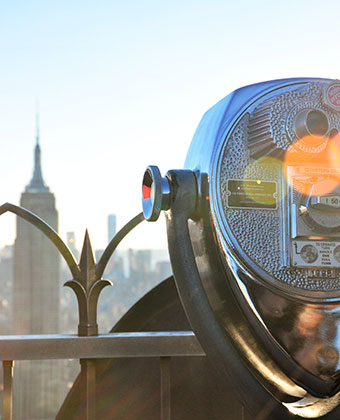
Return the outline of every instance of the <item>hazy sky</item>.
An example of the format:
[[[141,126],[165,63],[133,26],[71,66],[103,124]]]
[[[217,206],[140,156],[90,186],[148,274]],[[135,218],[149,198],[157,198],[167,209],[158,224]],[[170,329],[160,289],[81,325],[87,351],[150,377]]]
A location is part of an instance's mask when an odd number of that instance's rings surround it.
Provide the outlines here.
[[[106,218],[109,213],[117,213],[119,227],[141,210],[140,187],[145,166],[157,164],[164,174],[168,169],[181,168],[194,131],[203,113],[220,99],[236,88],[264,80],[302,76],[340,78],[338,18],[340,10],[340,1],[223,1],[219,0],[193,1],[79,0],[0,0],[0,111],[1,115],[0,134],[1,147],[0,160],[0,201],[18,204],[21,192],[32,176],[36,104],[39,100],[43,175],[46,182],[56,196],[60,219],[60,233],[63,238],[66,231],[76,231],[78,246],[82,241],[84,231],[87,226],[95,248],[105,246],[107,237]],[[164,224],[143,227],[125,246],[158,247],[165,244]],[[3,215],[0,219],[0,244],[10,243],[14,236],[14,217]]]

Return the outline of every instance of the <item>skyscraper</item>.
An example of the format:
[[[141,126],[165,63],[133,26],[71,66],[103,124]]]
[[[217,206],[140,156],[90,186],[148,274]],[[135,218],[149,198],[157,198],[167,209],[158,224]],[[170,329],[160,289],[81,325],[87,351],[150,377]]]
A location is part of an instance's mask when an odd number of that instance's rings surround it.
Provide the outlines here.
[[[109,243],[114,236],[115,236],[116,232],[116,215],[112,214],[111,214],[109,215],[108,216],[108,241]]]
[[[21,218],[17,218],[17,229],[14,247],[14,271],[12,308],[13,334],[43,334],[58,333],[60,297],[59,299],[60,288],[59,257],[56,247],[37,229]],[[56,366],[49,362],[22,362],[16,365],[14,381],[14,413],[16,419],[28,418],[45,419],[52,418],[51,411],[56,403],[55,397],[48,388],[51,381],[55,382],[57,377]],[[36,143],[34,153],[34,169],[32,179],[21,196],[20,205],[36,214],[58,231],[58,213],[55,206],[55,197],[44,183],[41,166],[41,152],[39,142],[39,131],[37,127]],[[59,393],[55,388],[54,392]]]
[[[76,241],[75,232],[71,231],[70,231],[66,233],[66,242],[73,255],[74,255],[77,260],[79,259],[79,252],[76,246]]]
[[[31,334],[58,333],[59,305],[59,255],[54,245],[37,229],[21,218],[17,218],[17,233],[14,250],[14,271],[13,312],[14,332],[18,334]],[[45,184],[42,176],[41,163],[41,154],[39,142],[39,134],[37,130],[36,144],[34,154],[34,169],[32,179],[21,196],[20,205],[36,214],[56,230],[58,230],[58,213],[55,206],[55,199],[54,195]]]

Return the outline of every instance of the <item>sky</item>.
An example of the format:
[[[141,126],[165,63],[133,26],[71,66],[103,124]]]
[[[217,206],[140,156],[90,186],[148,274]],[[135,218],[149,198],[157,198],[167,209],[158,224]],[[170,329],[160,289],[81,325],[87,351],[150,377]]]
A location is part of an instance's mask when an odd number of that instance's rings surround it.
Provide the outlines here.
[[[173,0],[169,2],[158,0],[93,1],[81,0],[0,0],[0,151],[0,202],[19,203],[20,195],[32,177],[35,137],[35,114],[39,103],[43,179],[55,195],[59,216],[59,233],[64,239],[67,231],[75,231],[78,248],[88,227],[94,248],[104,248],[107,242],[107,214],[117,214],[118,229],[141,211],[141,183],[145,168],[151,164],[159,166],[163,175],[170,169],[182,168],[194,132],[204,112],[233,90],[246,85],[266,80],[302,76],[340,78],[339,39],[337,17],[340,12],[340,1],[269,1]],[[166,248],[165,222],[143,223],[121,246],[137,248]],[[0,246],[12,243],[15,236],[15,216],[5,214],[0,217]]]

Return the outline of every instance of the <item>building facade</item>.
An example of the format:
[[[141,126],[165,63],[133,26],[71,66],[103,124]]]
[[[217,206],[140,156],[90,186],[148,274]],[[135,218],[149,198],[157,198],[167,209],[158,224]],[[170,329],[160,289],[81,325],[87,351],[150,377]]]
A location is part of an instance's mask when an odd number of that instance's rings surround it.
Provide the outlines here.
[[[14,247],[14,258],[12,308],[13,334],[51,334],[59,332],[60,279],[60,261],[57,249],[40,231],[21,218],[17,218],[16,235]],[[61,387],[60,369],[54,362],[45,362],[34,361],[30,362],[17,362],[14,379],[14,419],[49,419],[54,417]],[[58,232],[58,213],[56,208],[54,195],[44,183],[41,167],[41,152],[39,142],[39,136],[37,132],[37,140],[34,152],[34,169],[32,179],[21,196],[20,205],[36,214]]]
[[[107,219],[108,225],[108,241],[109,243],[116,234],[116,232],[117,220],[116,215],[112,214],[110,214]]]

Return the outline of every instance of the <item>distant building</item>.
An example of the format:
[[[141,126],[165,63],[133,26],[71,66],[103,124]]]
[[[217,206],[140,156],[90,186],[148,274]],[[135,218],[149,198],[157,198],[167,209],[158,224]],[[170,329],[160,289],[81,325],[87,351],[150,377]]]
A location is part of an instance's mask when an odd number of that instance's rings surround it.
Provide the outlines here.
[[[79,256],[79,252],[76,246],[76,241],[75,232],[71,231],[66,233],[66,238],[67,244],[72,253],[77,260],[78,260]]]
[[[151,250],[137,250],[129,249],[128,253],[130,274],[129,276],[132,281],[139,281],[139,283],[149,282],[148,281],[150,277],[151,269]]]
[[[98,305],[98,324],[100,333],[107,333],[113,326],[129,309],[137,301],[160,282],[171,276],[172,272],[167,249],[129,249],[127,250],[116,250],[108,262],[103,277],[113,282],[113,287],[107,287],[101,294]],[[104,251],[102,248],[94,251],[96,263],[98,262]],[[66,309],[63,313],[67,313]]]
[[[157,279],[159,279],[159,281],[163,281],[164,280],[172,275],[172,270],[171,265],[169,261],[158,261],[155,265],[155,269],[154,269]]]
[[[98,262],[102,255],[104,251],[103,249],[98,249],[94,251],[94,255],[96,263]]]
[[[43,334],[58,333],[59,329],[60,281],[60,261],[57,249],[40,231],[21,218],[17,218],[16,237],[14,247],[14,272],[12,306],[13,334]],[[18,362],[15,369],[14,392],[14,419],[49,419],[55,416],[55,407],[58,402],[58,386],[51,391],[51,380],[54,384],[58,383],[58,366],[52,362]],[[36,214],[51,226],[58,232],[58,213],[56,209],[54,196],[44,182],[41,169],[41,155],[38,131],[37,134],[34,155],[34,166],[33,177],[21,196],[20,205]]]
[[[108,216],[108,241],[109,243],[114,236],[115,236],[116,232],[116,225],[117,221],[116,216],[117,215],[111,214],[109,215]]]
[[[136,300],[142,296],[156,284],[154,273],[153,273],[151,268],[152,252],[151,250],[138,250],[128,249],[129,271],[129,285],[132,295],[135,296],[135,300]]]
[[[17,229],[14,250],[13,325],[15,334],[45,334],[58,332],[59,292],[60,261],[57,249],[40,231],[21,218],[17,218]],[[58,213],[55,206],[55,196],[44,183],[41,170],[41,155],[38,135],[34,155],[34,170],[32,179],[21,196],[20,205],[36,214],[58,232]]]

